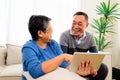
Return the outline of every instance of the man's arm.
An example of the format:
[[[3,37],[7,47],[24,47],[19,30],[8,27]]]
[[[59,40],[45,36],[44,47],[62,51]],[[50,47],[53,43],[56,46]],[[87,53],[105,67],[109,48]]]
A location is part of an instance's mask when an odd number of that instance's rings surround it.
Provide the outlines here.
[[[64,53],[68,53],[68,47],[63,45],[60,45],[63,52]]]
[[[62,33],[60,37],[60,45],[63,52],[64,53],[68,53],[68,43],[66,35],[63,33]]]

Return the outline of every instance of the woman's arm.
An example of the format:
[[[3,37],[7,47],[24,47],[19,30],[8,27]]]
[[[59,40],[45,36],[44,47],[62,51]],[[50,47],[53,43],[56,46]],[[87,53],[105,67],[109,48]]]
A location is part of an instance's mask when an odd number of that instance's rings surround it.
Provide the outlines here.
[[[42,63],[42,68],[43,72],[47,73],[52,71],[56,69],[56,68],[60,66],[63,61],[66,60],[70,63],[72,59],[72,55],[66,54],[62,54],[50,60],[46,61]]]

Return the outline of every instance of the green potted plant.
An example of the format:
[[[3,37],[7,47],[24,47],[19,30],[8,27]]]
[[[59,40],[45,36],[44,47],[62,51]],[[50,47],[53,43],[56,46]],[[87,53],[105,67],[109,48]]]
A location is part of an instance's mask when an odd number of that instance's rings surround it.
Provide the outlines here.
[[[110,1],[111,0],[108,0],[108,3],[102,2],[101,1],[100,5],[97,5],[96,10],[98,15],[100,15],[99,19],[93,19],[93,23],[91,25],[93,29],[94,29],[97,34],[97,36],[95,38],[97,46],[99,51],[104,51],[104,49],[108,48],[110,45],[111,47],[112,41],[108,39],[108,36],[112,33],[114,33],[114,27],[115,23],[119,18],[120,20],[120,14],[118,12],[119,9],[118,6],[120,4],[116,3],[111,4]]]

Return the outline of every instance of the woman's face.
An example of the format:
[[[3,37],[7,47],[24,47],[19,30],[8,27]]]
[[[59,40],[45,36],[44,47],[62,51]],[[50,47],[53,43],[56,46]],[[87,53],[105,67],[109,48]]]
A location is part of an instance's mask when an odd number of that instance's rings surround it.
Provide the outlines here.
[[[42,40],[43,42],[48,43],[52,38],[52,31],[53,33],[52,28],[50,22],[49,22],[47,26],[45,34],[44,31],[42,35]]]
[[[46,40],[50,41],[52,38],[52,32],[53,32],[50,22],[49,22],[47,27],[46,30],[45,34],[46,36]]]

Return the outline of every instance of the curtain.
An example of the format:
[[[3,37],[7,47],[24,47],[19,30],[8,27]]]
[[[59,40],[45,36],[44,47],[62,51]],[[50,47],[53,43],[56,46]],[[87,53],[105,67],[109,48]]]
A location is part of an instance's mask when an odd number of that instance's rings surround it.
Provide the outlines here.
[[[81,0],[0,0],[0,29],[0,45],[2,44],[6,44],[6,43],[22,45],[28,40],[32,38],[31,37],[28,31],[28,22],[31,15],[45,15],[51,18],[52,19],[51,24],[52,22],[53,32],[53,39],[54,39],[58,42],[59,42],[59,38],[61,33],[66,30],[70,28],[71,26],[72,17],[75,12],[79,10],[80,6],[79,7],[80,1]]]

